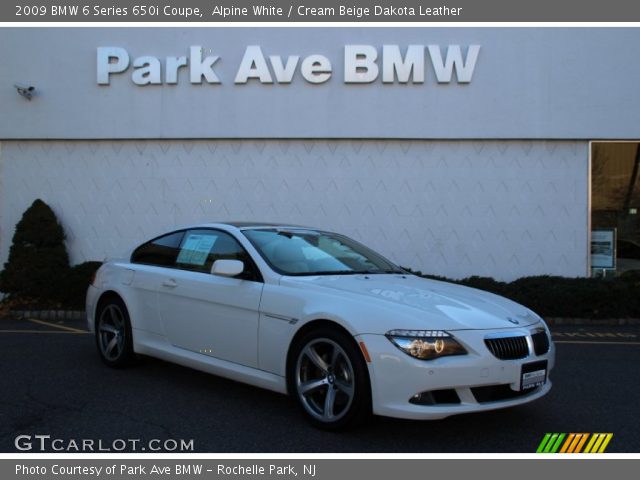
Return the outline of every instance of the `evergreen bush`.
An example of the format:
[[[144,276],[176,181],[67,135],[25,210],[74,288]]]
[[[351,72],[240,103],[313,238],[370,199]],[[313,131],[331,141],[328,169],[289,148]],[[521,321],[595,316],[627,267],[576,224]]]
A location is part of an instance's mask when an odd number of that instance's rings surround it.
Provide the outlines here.
[[[420,272],[412,272],[422,277],[449,282],[491,292],[503,296],[528,307],[543,317],[554,317],[596,319],[616,319],[629,318],[640,319],[640,271],[629,271],[617,277],[597,278],[574,278],[551,276],[541,276],[523,277],[511,282],[501,282],[489,277],[470,277],[459,280],[453,280]]]
[[[0,290],[9,296],[9,299],[18,299],[24,301],[51,303],[58,299],[62,290],[65,278],[69,269],[69,259],[65,244],[65,236],[63,228],[57,219],[55,214],[47,204],[38,198],[24,213],[15,230],[8,260],[4,265],[4,269],[0,274]]]
[[[93,276],[102,263],[95,261],[88,261],[74,266],[70,268],[64,278],[64,289],[59,298],[61,304],[65,309],[78,310],[83,310],[85,307],[85,300],[87,289],[91,281]]]

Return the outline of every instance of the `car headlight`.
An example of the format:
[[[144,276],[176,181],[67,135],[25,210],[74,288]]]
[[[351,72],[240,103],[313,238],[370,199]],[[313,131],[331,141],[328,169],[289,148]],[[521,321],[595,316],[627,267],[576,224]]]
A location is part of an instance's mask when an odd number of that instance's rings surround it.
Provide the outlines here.
[[[444,356],[459,355],[467,354],[467,352],[447,331],[433,330],[392,330],[384,334],[394,345],[405,353],[415,358],[423,360],[430,360]]]

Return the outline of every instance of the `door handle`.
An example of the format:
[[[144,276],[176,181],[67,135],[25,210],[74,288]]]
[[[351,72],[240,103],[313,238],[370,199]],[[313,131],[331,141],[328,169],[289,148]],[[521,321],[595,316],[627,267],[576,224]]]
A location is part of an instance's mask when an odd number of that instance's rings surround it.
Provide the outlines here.
[[[177,283],[175,279],[167,279],[162,282],[162,285],[169,288],[175,288],[177,285]]]

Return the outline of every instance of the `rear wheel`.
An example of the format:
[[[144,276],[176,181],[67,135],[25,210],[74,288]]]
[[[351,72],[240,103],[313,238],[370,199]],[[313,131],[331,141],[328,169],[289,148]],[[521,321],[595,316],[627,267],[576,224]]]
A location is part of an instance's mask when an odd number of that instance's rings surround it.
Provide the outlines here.
[[[323,328],[308,332],[296,342],[290,363],[288,376],[289,390],[310,422],[320,428],[333,430],[340,429],[360,421],[370,413],[370,390],[367,367],[352,338],[341,331],[328,328]]]
[[[131,328],[129,316],[126,307],[120,298],[112,297],[101,303],[96,316],[95,334],[98,351],[103,362],[109,366],[114,367],[122,367],[132,363],[134,358]]]

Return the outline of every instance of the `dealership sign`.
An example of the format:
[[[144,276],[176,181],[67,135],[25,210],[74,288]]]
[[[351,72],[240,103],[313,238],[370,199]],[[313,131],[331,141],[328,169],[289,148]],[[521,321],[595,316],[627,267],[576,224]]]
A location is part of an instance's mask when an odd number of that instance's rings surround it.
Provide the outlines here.
[[[480,49],[480,45],[470,45],[464,49],[459,45],[449,45],[442,49],[440,45],[409,45],[403,54],[399,45],[383,45],[381,51],[370,45],[344,45],[344,84],[370,83],[380,80],[384,83],[424,83],[427,60],[432,65],[434,74],[433,82],[447,84],[455,80],[461,84],[467,84],[471,81]],[[189,46],[189,56],[169,56],[163,59],[153,56],[140,56],[133,59],[125,49],[120,47],[97,47],[97,84],[110,85],[112,76],[129,74],[134,84],[142,86],[151,85],[178,84],[180,69],[187,70],[190,84],[222,84],[217,68],[220,58],[208,49],[197,46]],[[238,64],[233,84],[245,84],[251,81],[263,84],[290,84],[297,70],[306,82],[313,84],[323,84],[333,77],[333,66],[328,56],[313,54],[302,58],[296,54],[285,57],[277,55],[265,55],[260,45],[247,46]]]

